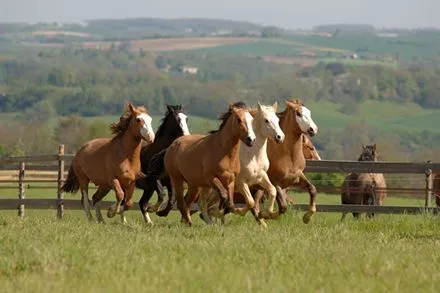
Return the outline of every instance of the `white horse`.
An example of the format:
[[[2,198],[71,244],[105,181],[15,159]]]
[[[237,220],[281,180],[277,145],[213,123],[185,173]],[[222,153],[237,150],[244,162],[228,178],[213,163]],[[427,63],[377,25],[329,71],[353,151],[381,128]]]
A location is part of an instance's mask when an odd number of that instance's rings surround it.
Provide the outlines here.
[[[267,154],[267,144],[268,138],[272,139],[278,143],[283,143],[285,135],[279,125],[279,119],[276,114],[277,106],[277,102],[271,106],[265,106],[258,103],[258,109],[249,111],[253,117],[252,126],[257,137],[253,146],[249,147],[240,146],[240,151],[239,155],[240,161],[240,172],[235,182],[235,193],[241,193],[244,197],[246,202],[246,206],[242,208],[235,208],[234,213],[244,216],[248,210],[253,208],[255,203],[250,190],[250,186],[258,185],[269,193],[269,204],[266,210],[262,211],[261,215],[266,218],[273,218],[279,215],[274,210],[274,205],[277,193],[276,189],[269,179],[267,172],[269,168],[269,160]],[[212,189],[204,189],[199,200],[201,215],[206,223],[211,224],[212,222],[210,215],[220,218],[224,221],[223,214],[218,208],[218,203],[220,198],[217,191]],[[260,216],[258,222],[264,226],[267,226]]]

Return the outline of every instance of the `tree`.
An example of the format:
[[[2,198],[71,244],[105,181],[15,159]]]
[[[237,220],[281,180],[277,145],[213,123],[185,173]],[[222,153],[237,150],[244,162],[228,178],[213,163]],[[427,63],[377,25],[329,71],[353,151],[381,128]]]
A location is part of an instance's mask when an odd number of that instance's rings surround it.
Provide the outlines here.
[[[56,143],[65,145],[65,148],[71,152],[74,152],[82,146],[86,140],[88,136],[88,128],[83,118],[79,116],[69,116],[61,119],[55,129],[54,134]]]

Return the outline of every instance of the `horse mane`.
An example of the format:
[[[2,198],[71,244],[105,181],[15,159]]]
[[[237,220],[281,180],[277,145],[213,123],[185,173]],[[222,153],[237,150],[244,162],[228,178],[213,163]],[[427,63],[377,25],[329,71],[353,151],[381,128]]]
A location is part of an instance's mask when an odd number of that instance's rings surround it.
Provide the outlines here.
[[[177,112],[181,112],[182,110],[182,105],[178,104],[180,105],[168,105],[167,107],[167,111],[165,115],[161,120],[161,124],[158,129],[156,133],[156,137],[160,137],[164,134],[166,122],[170,114],[175,111]]]
[[[111,131],[111,133],[117,137],[122,135],[126,132],[129,127],[130,122],[132,117],[132,114],[128,107],[125,107],[124,111],[120,118],[118,122],[113,122],[110,127]],[[146,107],[140,106],[135,108],[141,112],[147,113]]]
[[[243,109],[247,109],[247,107],[245,103],[240,101],[233,104],[229,107],[228,111],[220,115],[218,119],[222,122],[218,129],[216,130],[209,131],[210,135],[219,131],[225,126],[228,119],[231,115],[232,113],[232,109],[235,108]]]

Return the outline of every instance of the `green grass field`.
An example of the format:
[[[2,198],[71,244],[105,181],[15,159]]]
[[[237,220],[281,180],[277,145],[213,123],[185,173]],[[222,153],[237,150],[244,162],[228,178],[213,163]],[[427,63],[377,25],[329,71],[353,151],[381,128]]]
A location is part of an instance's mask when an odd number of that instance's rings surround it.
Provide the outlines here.
[[[155,225],[151,228],[141,221],[139,213],[129,213],[129,225],[122,227],[117,218],[108,220],[106,225],[88,224],[82,212],[67,211],[63,221],[56,220],[54,211],[27,211],[25,220],[19,220],[14,212],[1,212],[0,217],[0,282],[3,292],[235,292],[437,292],[440,284],[440,263],[438,218],[424,215],[414,216],[381,215],[373,220],[362,219],[357,222],[350,219],[341,224],[337,214],[317,214],[309,225],[302,224],[302,214],[291,210],[277,221],[270,222],[267,230],[260,229],[251,217],[228,216],[226,226],[206,226],[194,215],[194,226],[189,228],[180,224],[178,215],[174,212],[166,219],[153,218]]]
[[[173,212],[166,218],[159,218],[152,214],[153,226],[145,225],[138,210],[127,213],[128,225],[124,226],[119,223],[119,218],[106,219],[106,225],[88,224],[83,212],[66,210],[63,221],[56,220],[56,210],[39,211],[26,209],[26,218],[19,221],[16,211],[1,211],[0,216],[0,281],[2,292],[135,292],[355,292],[436,292],[440,283],[440,253],[436,247],[440,244],[439,217],[427,215],[378,215],[375,219],[355,221],[349,216],[343,224],[339,221],[340,213],[317,213],[308,226],[302,223],[302,214],[291,207],[289,211],[278,220],[268,222],[269,227],[265,230],[258,226],[250,214],[243,218],[232,215],[227,216],[226,225],[206,226],[199,218],[197,214],[193,215],[194,226],[190,228],[181,224],[178,212]],[[55,189],[27,189],[26,198],[56,198]],[[422,200],[390,197],[386,199],[385,205],[423,206]],[[317,204],[339,203],[339,195],[318,194]],[[16,198],[18,190],[2,188],[0,198]],[[300,203],[307,203],[307,194],[297,193],[294,198]],[[80,199],[79,195],[64,194],[66,199]],[[114,200],[114,194],[110,193],[106,200]],[[141,198],[138,189],[134,198]]]

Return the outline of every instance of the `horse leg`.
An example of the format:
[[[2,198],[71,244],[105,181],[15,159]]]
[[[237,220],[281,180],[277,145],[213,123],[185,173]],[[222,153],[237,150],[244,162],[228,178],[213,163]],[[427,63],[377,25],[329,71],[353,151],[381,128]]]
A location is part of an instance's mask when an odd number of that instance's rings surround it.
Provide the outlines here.
[[[203,188],[201,192],[200,191],[201,194],[199,202],[200,213],[200,217],[206,224],[210,225],[214,224],[213,223],[211,216],[212,210],[211,212],[210,207],[211,203],[215,201],[215,190],[211,188]]]
[[[229,204],[228,205],[229,210],[234,210],[233,193],[232,191],[232,196],[229,192],[223,185],[220,180],[216,177],[215,176],[212,180],[211,184],[219,191],[221,199],[220,205],[224,205],[225,201]],[[233,185],[232,188],[234,187]]]
[[[341,222],[344,221],[345,218],[347,214],[347,212],[343,212],[341,218]]]
[[[124,191],[123,191],[119,181],[118,179],[113,179],[112,182],[112,186],[115,192],[116,198],[116,203],[110,206],[107,213],[107,217],[110,218],[114,217],[114,216],[120,212],[120,208],[122,200],[124,200]]]
[[[171,177],[172,187],[172,197],[176,199],[177,205],[177,207],[181,214],[182,220],[182,221],[186,221],[189,225],[190,223],[190,218],[185,214],[186,208],[186,204],[184,196],[184,193],[183,180],[180,176],[178,177]],[[159,216],[162,211],[159,211],[155,213]],[[167,206],[170,205],[170,198],[167,205]]]
[[[96,192],[93,194],[92,199],[92,204],[95,208],[95,211],[97,219],[99,223],[104,223],[104,220],[101,212],[100,205],[102,199],[108,194],[111,189],[112,188],[107,187],[103,187],[99,186]]]
[[[125,211],[130,209],[133,205],[133,196],[135,188],[135,184],[134,182],[128,186],[125,190],[125,195],[124,199],[125,203],[120,209],[120,215],[122,224],[127,224],[127,221],[125,215]]]
[[[276,200],[279,207],[279,214],[282,214],[286,212],[287,210],[287,201],[290,201],[292,204],[290,197],[287,195],[286,190],[282,189],[279,185],[275,186],[277,193]],[[292,199],[293,203],[295,202]]]
[[[248,211],[249,210],[254,208],[255,204],[254,198],[253,198],[248,185],[244,182],[240,182],[236,187],[236,191],[244,195],[245,203],[246,201],[246,206],[242,208],[234,208],[234,213],[243,216],[245,216]]]
[[[268,192],[269,196],[269,201],[268,208],[261,212],[260,216],[266,219],[274,219],[278,218],[280,214],[276,212],[274,212],[274,208],[275,200],[277,196],[277,190],[275,187],[270,181],[267,175],[267,173],[263,173],[262,181],[261,181],[260,185]]]
[[[163,191],[163,186],[160,179],[159,179],[155,181],[155,190],[157,194],[158,198],[157,202],[152,206],[148,206],[147,211],[151,213],[153,213],[157,212],[160,206],[163,202],[164,198],[163,194],[164,190]]]
[[[88,181],[86,185],[85,183],[80,189],[81,189],[82,198],[81,199],[82,205],[89,222],[93,222],[93,218],[90,209],[90,202],[88,194]]]
[[[163,182],[165,182],[165,185],[167,189],[168,195],[168,200],[165,209],[157,211],[156,214],[158,216],[162,217],[166,217],[172,209],[176,201],[175,193],[173,193],[173,186],[171,181],[169,177],[163,179]]]
[[[145,187],[143,194],[139,202],[139,207],[145,222],[152,225],[153,223],[148,213],[148,207],[147,209],[148,203],[148,202],[152,196],[153,192],[154,192],[150,187],[149,185]]]
[[[191,186],[188,186],[188,189],[186,195],[184,199],[185,204],[184,209],[185,217],[190,227],[192,225],[191,212],[190,214],[191,210],[192,204],[196,202],[199,194],[200,192],[200,188]]]
[[[306,223],[306,224],[310,222],[311,218],[316,212],[316,198],[317,192],[315,187],[306,177],[302,171],[299,171],[299,185],[304,188],[308,191],[310,197],[309,202],[309,207],[308,211],[304,214],[303,218],[303,222]]]
[[[253,208],[252,207],[251,212],[253,215],[258,224],[259,224],[264,227],[267,227],[267,225],[262,217],[259,217],[260,211],[260,204],[262,199],[264,195],[264,190],[258,189],[260,190],[257,190],[254,196],[254,200],[255,204]]]

